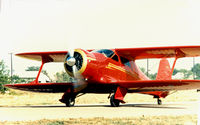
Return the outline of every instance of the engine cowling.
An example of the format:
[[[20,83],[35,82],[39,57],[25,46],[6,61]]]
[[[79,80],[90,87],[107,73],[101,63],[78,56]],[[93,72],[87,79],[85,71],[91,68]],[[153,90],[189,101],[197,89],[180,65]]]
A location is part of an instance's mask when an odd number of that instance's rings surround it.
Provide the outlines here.
[[[65,70],[70,76],[74,77],[74,74],[78,72],[78,73],[82,74],[85,70],[87,66],[87,56],[85,51],[80,49],[75,49],[73,54],[68,53],[66,56],[64,60],[64,66]],[[74,65],[76,70],[74,72],[74,67],[73,69]],[[74,56],[71,56],[72,55]]]

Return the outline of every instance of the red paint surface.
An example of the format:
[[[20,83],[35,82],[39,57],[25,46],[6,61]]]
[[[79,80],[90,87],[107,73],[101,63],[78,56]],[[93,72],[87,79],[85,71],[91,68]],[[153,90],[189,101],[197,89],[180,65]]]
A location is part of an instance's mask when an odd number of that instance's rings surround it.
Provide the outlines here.
[[[120,101],[123,103],[126,103],[123,101],[125,96],[127,92],[127,89],[126,88],[118,87],[115,94],[115,99],[119,100]]]

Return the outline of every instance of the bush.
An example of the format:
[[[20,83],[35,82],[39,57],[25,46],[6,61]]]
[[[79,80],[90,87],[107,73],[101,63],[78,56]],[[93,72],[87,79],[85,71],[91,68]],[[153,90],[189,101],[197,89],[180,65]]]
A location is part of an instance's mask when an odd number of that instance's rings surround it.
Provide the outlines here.
[[[5,65],[3,60],[1,60],[0,63],[0,93],[5,93],[6,89],[7,90],[3,85],[5,84],[9,84],[10,83],[9,70],[7,70],[7,67]]]

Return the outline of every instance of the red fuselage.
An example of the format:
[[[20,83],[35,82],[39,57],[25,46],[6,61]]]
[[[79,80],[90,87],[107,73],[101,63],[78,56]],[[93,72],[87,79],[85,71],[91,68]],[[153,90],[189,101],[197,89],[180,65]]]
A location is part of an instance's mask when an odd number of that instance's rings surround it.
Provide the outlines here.
[[[80,52],[83,57],[84,64],[82,66],[81,70],[79,70],[84,78],[88,84],[87,87],[81,92],[90,93],[110,93],[116,91],[117,85],[116,86],[112,84],[109,85],[109,83],[115,82],[115,83],[123,81],[144,80],[149,80],[149,79],[137,66],[134,59],[129,57],[124,57],[120,56],[113,50],[108,50],[113,54],[107,55],[102,51],[107,51],[106,49],[104,50],[98,50],[101,52],[95,51],[88,51],[80,49],[74,51]],[[140,92],[140,93],[153,95],[154,96],[163,97],[167,96],[168,92],[154,91],[152,92]],[[133,89],[129,87],[128,92],[138,92]]]
[[[136,65],[134,60],[132,59],[121,57],[115,52],[114,53],[110,58],[103,54],[95,52],[86,52],[87,57],[85,58],[89,58],[87,60],[87,65],[83,73],[81,74],[85,77],[84,78],[88,79],[88,83],[90,81],[101,83],[109,83],[113,81],[117,81],[134,80],[147,80],[148,78],[148,77],[144,75],[144,74]],[[126,65],[125,63],[123,64],[121,60],[122,58],[127,60]],[[111,57],[115,56],[115,60]]]

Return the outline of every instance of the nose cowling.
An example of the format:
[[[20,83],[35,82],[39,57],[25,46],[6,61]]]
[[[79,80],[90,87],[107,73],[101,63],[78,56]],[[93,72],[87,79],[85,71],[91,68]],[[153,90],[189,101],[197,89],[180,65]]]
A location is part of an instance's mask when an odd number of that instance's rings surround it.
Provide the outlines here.
[[[68,53],[65,58],[64,61],[64,67],[66,71],[70,76],[74,77],[74,74],[78,72],[79,74],[80,72],[80,74],[84,72],[87,66],[87,56],[85,51],[80,49],[75,49],[73,54]],[[76,69],[75,71],[72,69]]]

